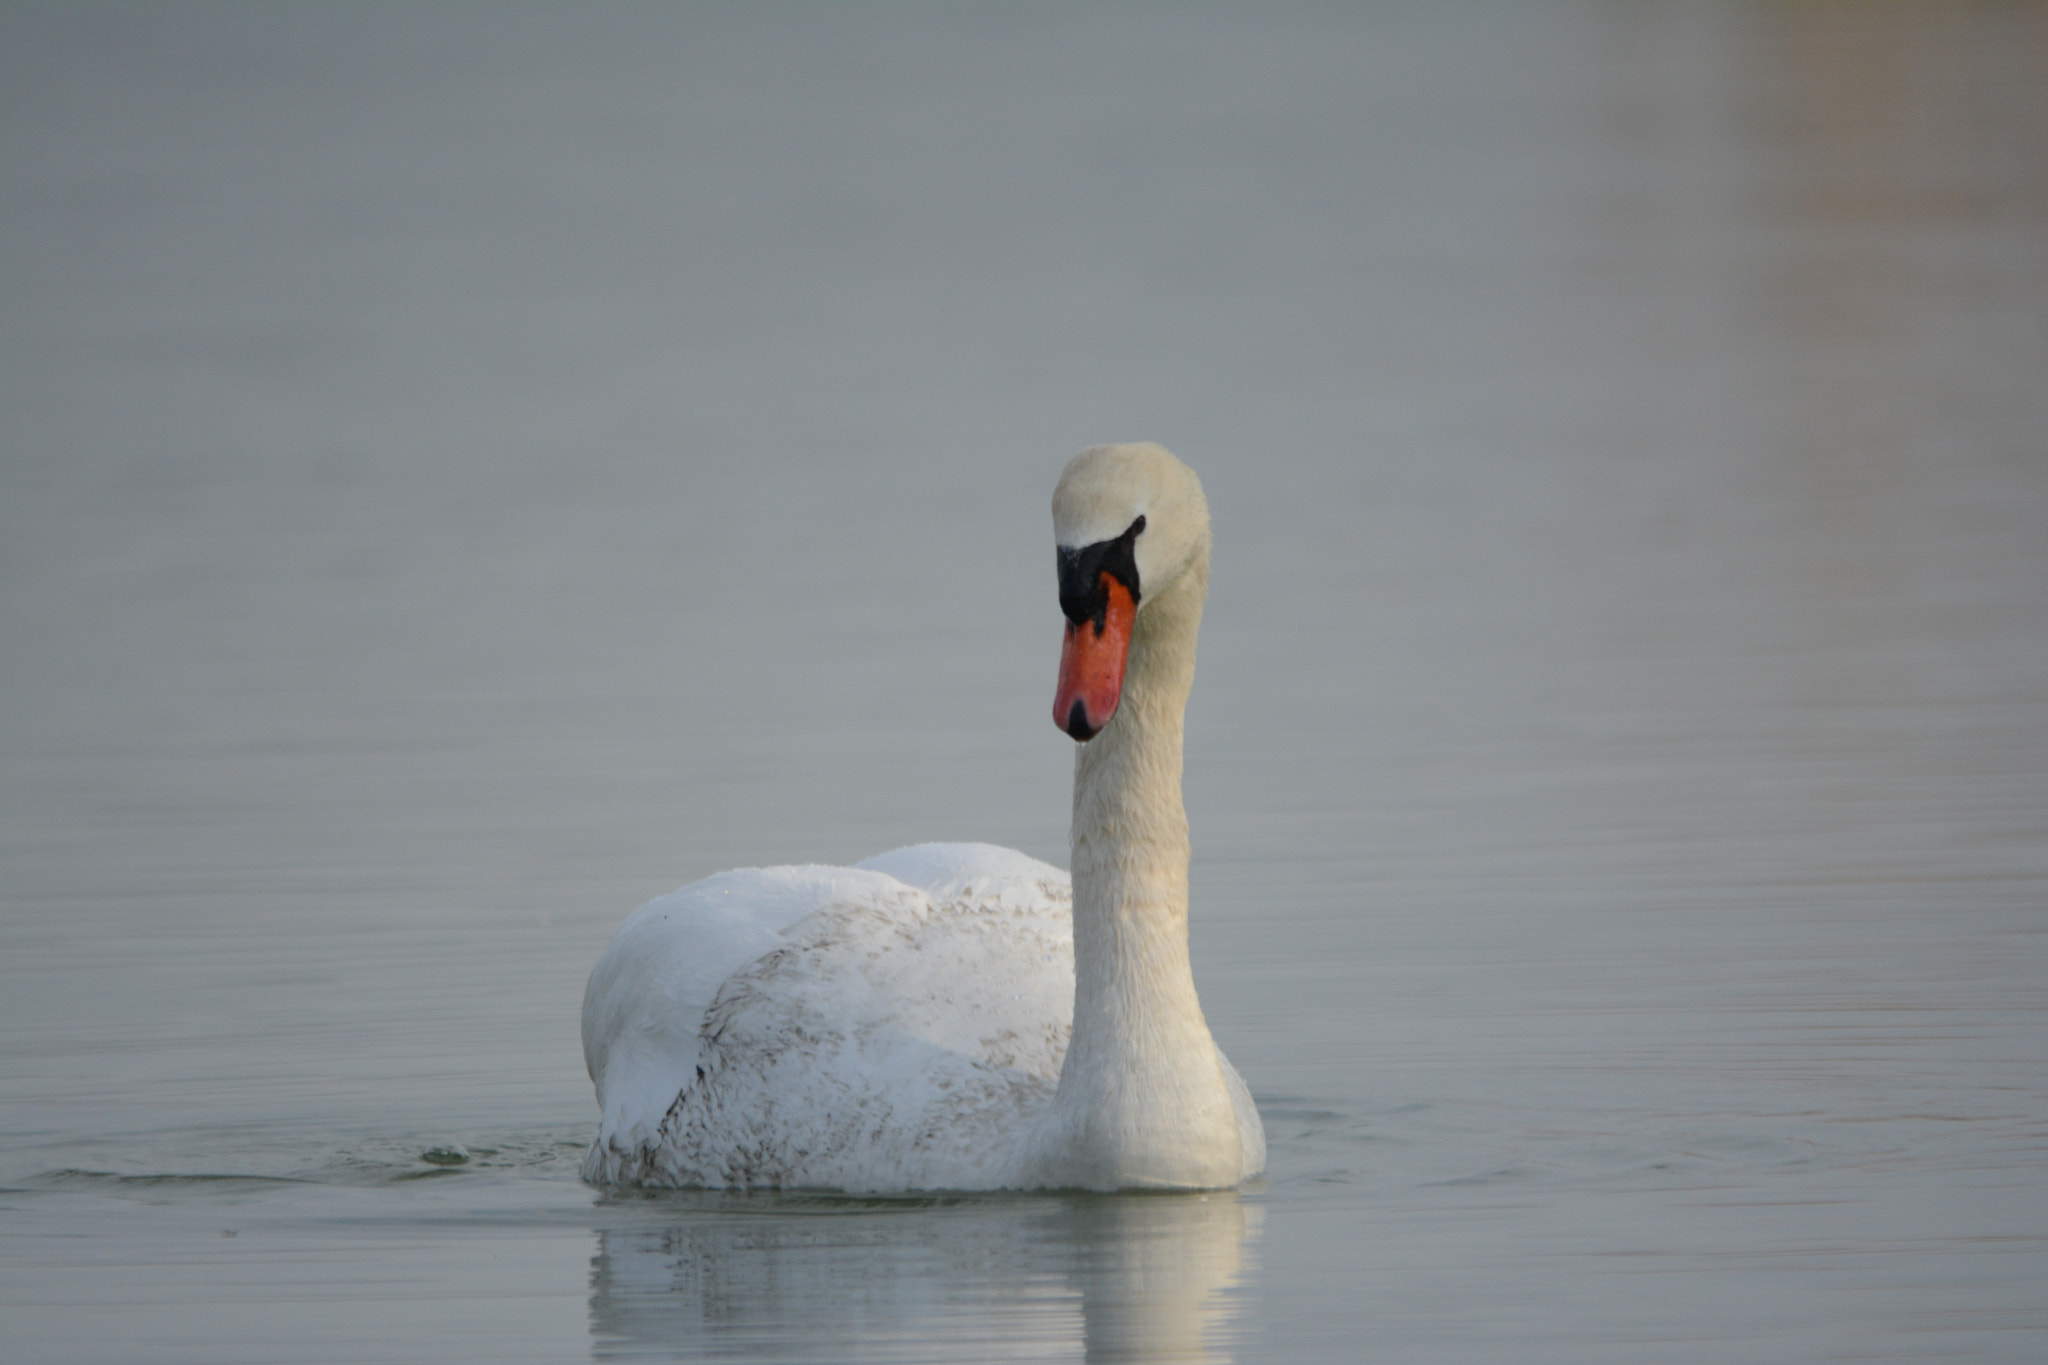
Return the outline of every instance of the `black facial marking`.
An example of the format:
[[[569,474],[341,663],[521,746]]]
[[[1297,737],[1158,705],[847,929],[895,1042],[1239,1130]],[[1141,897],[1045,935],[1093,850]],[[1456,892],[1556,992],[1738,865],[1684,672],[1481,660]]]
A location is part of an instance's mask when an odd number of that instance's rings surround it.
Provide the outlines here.
[[[1084,742],[1093,738],[1099,729],[1089,724],[1085,707],[1083,701],[1077,697],[1071,706],[1065,728],[1068,734],[1076,740]]]
[[[1134,606],[1140,599],[1140,586],[1134,546],[1137,536],[1145,529],[1146,518],[1140,514],[1120,536],[1076,549],[1061,547],[1057,549],[1060,605],[1065,616],[1076,625],[1091,621],[1099,634],[1103,627],[1108,603],[1107,592],[1100,580],[1105,572],[1129,590]]]

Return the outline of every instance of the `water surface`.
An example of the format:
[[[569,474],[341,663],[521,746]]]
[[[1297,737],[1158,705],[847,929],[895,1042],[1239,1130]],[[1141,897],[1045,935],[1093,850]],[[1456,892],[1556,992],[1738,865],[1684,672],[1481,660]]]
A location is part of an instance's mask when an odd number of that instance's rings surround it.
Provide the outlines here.
[[[1259,9],[15,7],[0,18],[0,794],[0,1349],[22,1361],[771,1360],[2034,1361],[2048,1342],[2048,938],[2048,8],[1693,4]],[[1046,500],[1061,462],[1085,443],[1156,438],[1202,473],[1217,521],[1216,571],[1188,737],[1196,972],[1211,1023],[1266,1115],[1272,1170],[1242,1192],[1193,1198],[602,1195],[574,1179],[595,1118],[575,1033],[582,978],[615,925],[642,900],[729,865],[846,860],[922,839],[990,839],[1063,864],[1071,745],[1047,722],[1058,633]]]

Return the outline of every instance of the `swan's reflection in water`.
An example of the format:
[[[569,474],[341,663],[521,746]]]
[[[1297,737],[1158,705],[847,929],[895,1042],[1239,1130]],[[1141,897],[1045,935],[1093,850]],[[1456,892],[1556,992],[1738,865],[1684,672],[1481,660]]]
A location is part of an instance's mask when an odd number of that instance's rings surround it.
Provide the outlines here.
[[[1232,1191],[1205,1195],[1048,1196],[930,1200],[868,1200],[693,1194],[616,1197],[600,1211],[599,1244],[592,1271],[591,1326],[595,1358],[677,1360],[741,1356],[764,1360],[904,1361],[1037,1360],[1229,1362],[1261,1210]]]

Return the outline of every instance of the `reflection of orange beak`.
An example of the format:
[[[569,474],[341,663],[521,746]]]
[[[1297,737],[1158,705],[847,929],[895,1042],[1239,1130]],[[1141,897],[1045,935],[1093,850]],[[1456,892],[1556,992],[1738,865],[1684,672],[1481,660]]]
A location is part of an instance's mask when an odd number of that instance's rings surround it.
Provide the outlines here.
[[[1078,741],[1091,740],[1111,719],[1119,703],[1136,609],[1131,592],[1109,572],[1101,573],[1099,583],[1106,596],[1106,607],[1098,618],[1077,624],[1070,620],[1066,626],[1054,706],[1054,723]]]

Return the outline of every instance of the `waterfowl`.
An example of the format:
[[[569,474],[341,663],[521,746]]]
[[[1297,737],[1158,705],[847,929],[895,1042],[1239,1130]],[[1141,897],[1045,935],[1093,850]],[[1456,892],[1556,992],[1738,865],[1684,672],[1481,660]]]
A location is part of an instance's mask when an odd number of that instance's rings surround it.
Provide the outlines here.
[[[1188,948],[1188,830],[1181,794],[1183,721],[1209,573],[1211,535],[1206,502],[1197,476],[1157,444],[1092,447],[1067,464],[1052,498],[1060,606],[1066,621],[1053,719],[1076,743],[1070,872],[989,844],[927,844],[891,851],[850,868],[788,867],[723,872],[647,904],[627,920],[591,972],[583,1008],[583,1044],[603,1118],[582,1170],[593,1183],[860,1191],[1033,1189],[1202,1189],[1234,1186],[1264,1168],[1264,1131],[1247,1087],[1212,1039],[1193,984]]]

